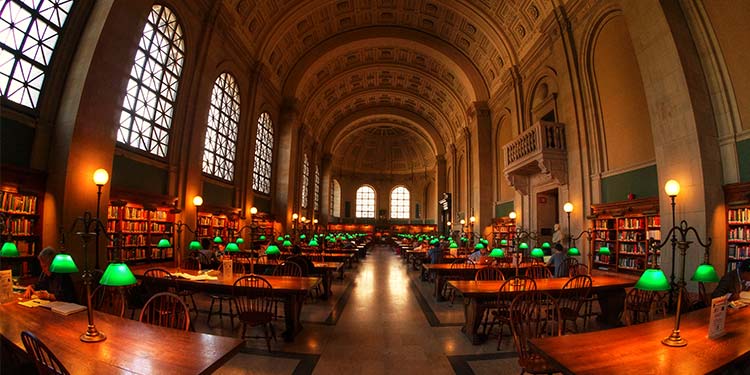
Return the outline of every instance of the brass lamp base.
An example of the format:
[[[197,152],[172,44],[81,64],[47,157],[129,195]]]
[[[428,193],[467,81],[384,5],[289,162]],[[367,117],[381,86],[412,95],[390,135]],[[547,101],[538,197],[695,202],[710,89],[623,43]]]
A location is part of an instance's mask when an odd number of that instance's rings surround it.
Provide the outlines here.
[[[89,329],[84,334],[80,335],[80,339],[82,342],[91,343],[100,342],[106,340],[106,335],[105,335],[101,332],[99,332],[94,326],[93,331],[90,326]]]
[[[662,344],[672,347],[683,347],[687,345],[687,340],[681,337],[679,333],[679,331],[673,331],[673,333],[668,337],[662,340]]]

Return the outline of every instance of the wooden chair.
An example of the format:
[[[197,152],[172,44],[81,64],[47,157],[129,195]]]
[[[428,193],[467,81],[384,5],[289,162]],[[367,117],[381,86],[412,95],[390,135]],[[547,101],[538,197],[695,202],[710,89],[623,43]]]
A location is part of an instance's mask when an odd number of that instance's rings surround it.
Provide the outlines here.
[[[647,322],[651,320],[652,305],[656,297],[656,292],[650,291],[646,291],[633,288],[627,294],[625,301],[625,306],[623,312],[625,323],[628,326],[639,323]]]
[[[124,287],[111,287],[103,285],[100,285],[93,291],[91,299],[92,305],[95,310],[107,313],[116,316],[123,317],[125,312],[126,306],[125,290]]]
[[[587,319],[591,308],[591,302],[589,298],[592,286],[592,280],[590,276],[586,275],[578,275],[568,280],[563,287],[558,303],[560,312],[560,319],[562,322],[563,331],[567,329],[566,321],[573,321],[574,332],[578,332],[576,323],[578,318]],[[584,329],[587,325],[584,320]],[[583,313],[580,311],[583,309]]]
[[[519,365],[522,370],[521,374],[527,373],[536,374],[552,374],[560,371],[538,354],[530,350],[528,342],[529,339],[558,336],[562,334],[562,321],[556,319],[559,314],[559,308],[555,299],[546,292],[530,291],[515,296],[509,308],[510,324],[518,357]]]
[[[568,257],[564,259],[562,266],[561,273],[556,277],[564,277],[569,276],[569,273],[571,269],[572,269],[579,264],[578,260],[572,257]]]
[[[554,277],[552,273],[547,266],[542,263],[540,264],[534,264],[528,267],[525,272],[525,276],[534,279],[552,278]]]
[[[150,297],[158,293],[165,292],[175,292],[177,288],[173,277],[169,271],[159,268],[152,268],[145,271],[143,275],[142,281]],[[169,282],[165,282],[165,280],[169,280]]]
[[[574,266],[568,269],[568,273],[569,277],[572,277],[580,275],[587,275],[589,274],[589,270],[587,265],[578,263]]]
[[[515,292],[522,291],[531,291],[536,290],[536,282],[531,278],[524,276],[516,276],[505,281],[499,288],[496,305],[496,310],[491,312],[493,319],[489,326],[490,331],[495,324],[499,324],[499,335],[498,339],[497,350],[500,350],[503,337],[503,326],[507,325],[510,329],[510,320],[509,309]],[[486,326],[483,332],[487,332]]]
[[[299,265],[293,262],[286,261],[280,264],[275,267],[273,272],[273,276],[285,276],[302,277],[302,271]]]
[[[476,271],[474,279],[478,281],[483,280],[505,280],[504,274],[498,268],[492,267],[486,267]]]
[[[246,336],[247,328],[251,328],[263,325],[264,335],[269,352],[271,351],[270,340],[275,337],[275,329],[272,323],[273,317],[271,310],[273,302],[273,289],[269,282],[260,276],[253,275],[249,275],[240,278],[235,281],[232,289],[239,319],[242,324],[241,338],[255,338],[257,337]]]
[[[461,280],[463,276],[456,275],[444,276],[445,282],[443,285],[442,295],[450,301],[450,305],[453,305],[454,300],[455,296],[455,290],[448,283],[448,281],[453,280]],[[459,258],[454,260],[451,264],[451,269],[472,269],[477,268],[475,264],[472,260],[468,259]]]
[[[70,374],[64,366],[44,343],[40,340],[32,333],[28,331],[21,331],[21,338],[27,353],[33,358],[39,374],[45,374],[66,375]]]
[[[141,322],[158,326],[188,331],[190,327],[190,320],[189,309],[179,296],[173,293],[165,292],[161,292],[151,297],[147,302],[141,312],[139,320]]]

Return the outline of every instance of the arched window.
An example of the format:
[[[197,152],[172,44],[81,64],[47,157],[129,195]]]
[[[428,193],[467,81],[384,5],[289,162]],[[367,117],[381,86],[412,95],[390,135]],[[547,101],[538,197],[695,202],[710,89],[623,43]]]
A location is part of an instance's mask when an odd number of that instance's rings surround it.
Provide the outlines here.
[[[356,218],[375,218],[375,192],[373,188],[369,186],[363,185],[356,192]]]
[[[317,165],[315,166],[314,187],[314,210],[317,211],[319,210],[320,202],[320,175],[319,166]]]
[[[41,93],[47,71],[55,51],[56,44],[63,31],[67,18],[74,4],[73,0],[24,1],[16,0],[5,1],[0,11],[0,94],[11,101],[36,110],[39,97]]]
[[[253,174],[253,189],[264,194],[270,194],[271,188],[271,179],[273,152],[273,128],[270,116],[267,112],[263,112],[259,117],[257,123],[256,145],[255,150]]]
[[[396,219],[408,219],[410,216],[410,193],[408,189],[402,186],[400,186],[393,189],[391,193],[390,217]]]
[[[334,217],[341,217],[341,187],[339,183],[336,179],[332,179],[331,183],[330,202],[329,209],[330,207],[330,215]]]
[[[170,9],[160,5],[154,5],[149,15],[135,55],[135,60],[132,66],[120,117],[117,141],[121,143],[147,152],[160,157],[166,157],[175,101],[184,60],[184,42],[181,26]]]
[[[236,151],[236,144],[240,114],[240,104],[239,89],[233,76],[228,73],[223,73],[216,79],[212,93],[204,145],[203,162],[202,172],[227,181],[232,182],[234,175],[234,162]]]
[[[306,209],[308,198],[308,190],[310,169],[309,162],[307,155],[308,154],[304,154],[302,175],[301,198],[301,207]]]

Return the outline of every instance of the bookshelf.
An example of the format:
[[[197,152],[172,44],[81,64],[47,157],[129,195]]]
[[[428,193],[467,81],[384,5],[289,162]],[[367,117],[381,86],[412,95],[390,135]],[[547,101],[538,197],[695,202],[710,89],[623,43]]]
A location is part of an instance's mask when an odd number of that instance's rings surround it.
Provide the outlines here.
[[[115,253],[114,243],[110,240],[107,247],[108,262],[116,258],[129,263],[138,263],[159,262],[173,259],[173,247],[161,248],[157,246],[161,239],[166,239],[174,245],[173,231],[175,219],[174,214],[170,212],[171,207],[160,207],[146,206],[134,203],[128,203],[112,202],[107,209],[107,235],[111,237],[120,235],[120,247],[119,254]]]
[[[655,262],[656,266],[660,267],[660,253],[653,254],[648,247],[648,241],[651,237],[656,240],[661,240],[661,229],[657,198],[646,198],[619,202],[595,205],[591,207],[592,213],[591,217],[593,230],[593,267],[600,270],[614,272],[641,273]],[[609,255],[599,253],[602,247],[607,247],[610,251]]]
[[[492,247],[499,247],[506,253],[514,247],[514,243],[516,231],[516,226],[514,220],[506,217],[494,219],[492,225],[493,240]],[[507,244],[502,246],[501,242],[503,239],[507,240]]]
[[[3,232],[1,233],[3,242],[7,241],[15,243],[20,256],[32,256],[37,254],[41,249],[39,248],[40,236],[38,202],[38,196],[34,193],[20,191],[16,188],[8,186],[4,186],[0,188],[0,213],[4,222],[5,227]]]
[[[726,226],[727,236],[727,250],[726,257],[727,273],[735,270],[739,262],[744,260],[750,258],[750,183],[738,183],[724,186],[725,200],[727,203]]]
[[[239,228],[239,222],[235,215],[231,215],[231,217],[225,214],[216,212],[212,213],[202,212],[198,212],[198,223],[196,232],[199,239],[208,238],[212,239],[217,236],[221,237],[224,241],[226,243],[231,234],[232,236],[236,236]]]

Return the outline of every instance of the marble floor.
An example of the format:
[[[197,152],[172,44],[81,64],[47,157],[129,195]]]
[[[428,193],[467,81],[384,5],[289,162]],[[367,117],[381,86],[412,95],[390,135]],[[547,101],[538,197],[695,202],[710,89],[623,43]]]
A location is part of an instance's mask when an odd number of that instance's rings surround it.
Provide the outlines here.
[[[482,345],[472,345],[460,330],[463,319],[463,303],[459,295],[454,302],[434,302],[431,284],[419,280],[419,272],[408,268],[389,247],[379,246],[373,248],[367,258],[346,272],[344,280],[336,280],[333,285],[334,298],[324,301],[311,300],[302,308],[303,329],[292,344],[279,340],[272,343],[272,353],[266,350],[264,340],[248,340],[247,346],[218,370],[217,374],[468,374],[518,374],[520,370],[511,339],[504,341],[501,350],[497,351],[495,337]],[[193,322],[197,331],[229,336],[237,334],[237,325],[232,330],[227,317],[222,321],[216,318],[208,326],[205,311]],[[208,309],[208,297],[198,295],[199,310]],[[277,332],[281,331],[282,322],[277,322]]]

